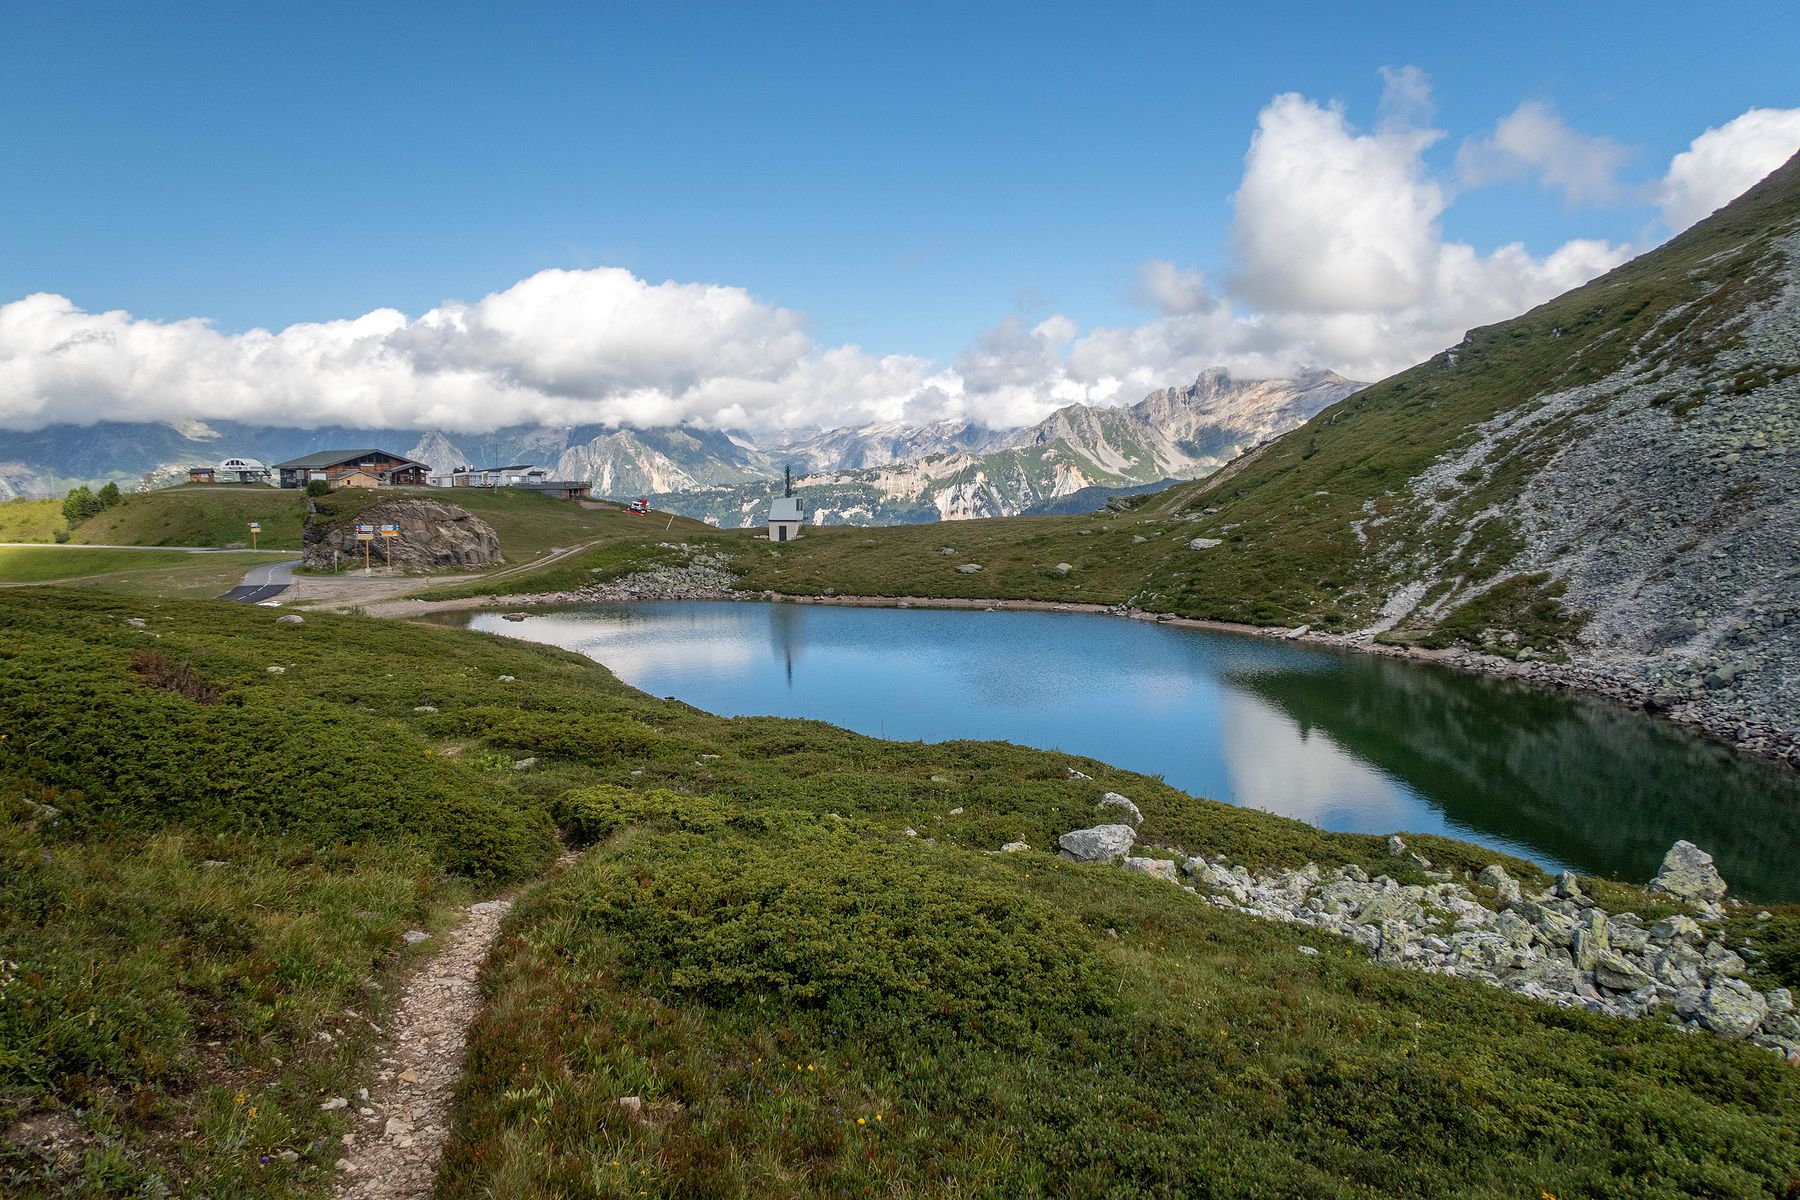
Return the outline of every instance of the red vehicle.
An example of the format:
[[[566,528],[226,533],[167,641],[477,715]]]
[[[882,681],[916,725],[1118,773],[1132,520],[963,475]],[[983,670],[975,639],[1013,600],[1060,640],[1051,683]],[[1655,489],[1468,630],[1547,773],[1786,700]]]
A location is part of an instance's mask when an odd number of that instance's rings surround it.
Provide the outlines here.
[[[640,497],[626,507],[626,511],[635,514],[644,515],[649,512],[649,506],[647,498]]]

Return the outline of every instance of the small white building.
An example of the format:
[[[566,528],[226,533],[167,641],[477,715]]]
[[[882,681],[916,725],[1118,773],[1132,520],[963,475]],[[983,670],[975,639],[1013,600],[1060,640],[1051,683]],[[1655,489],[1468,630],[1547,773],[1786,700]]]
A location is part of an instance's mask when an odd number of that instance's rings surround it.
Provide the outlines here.
[[[771,542],[784,542],[798,538],[805,519],[801,501],[796,497],[786,495],[772,500],[768,516],[768,537]]]

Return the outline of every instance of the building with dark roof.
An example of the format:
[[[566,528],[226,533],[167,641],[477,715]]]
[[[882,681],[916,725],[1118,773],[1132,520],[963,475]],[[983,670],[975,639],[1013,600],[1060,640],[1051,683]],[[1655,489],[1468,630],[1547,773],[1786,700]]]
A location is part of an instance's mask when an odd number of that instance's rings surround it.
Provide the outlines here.
[[[324,451],[274,465],[273,470],[279,473],[280,486],[287,488],[303,487],[312,482],[322,481],[334,488],[348,484],[352,486],[425,486],[429,469],[428,465],[374,448]]]

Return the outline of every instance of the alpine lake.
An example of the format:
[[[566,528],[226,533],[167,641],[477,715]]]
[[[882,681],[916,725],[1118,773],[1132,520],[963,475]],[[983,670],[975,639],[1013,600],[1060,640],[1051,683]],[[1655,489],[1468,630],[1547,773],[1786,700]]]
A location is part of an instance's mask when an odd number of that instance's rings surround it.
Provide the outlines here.
[[[473,629],[554,645],[591,657],[637,688],[724,716],[767,715],[819,719],[872,736],[904,740],[992,739],[1086,756],[1163,779],[1192,794],[1291,816],[1335,832],[1444,834],[1526,857],[1544,866],[1638,882],[1649,880],[1672,842],[1685,837],[1713,854],[1736,896],[1765,902],[1800,901],[1800,777],[1621,705],[1411,661],[1204,630],[1076,613],[835,607],[787,603],[657,601],[532,613],[517,621],[489,611],[455,618]]]

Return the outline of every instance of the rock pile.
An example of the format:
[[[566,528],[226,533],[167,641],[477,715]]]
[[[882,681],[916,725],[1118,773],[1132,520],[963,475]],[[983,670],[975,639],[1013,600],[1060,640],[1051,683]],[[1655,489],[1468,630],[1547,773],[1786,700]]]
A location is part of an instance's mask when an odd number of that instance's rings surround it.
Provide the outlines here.
[[[1327,871],[1312,863],[1296,870],[1257,873],[1222,857],[1131,857],[1137,832],[1128,824],[1107,824],[1065,833],[1057,841],[1062,857],[1075,862],[1120,862],[1124,869],[1174,884],[1218,907],[1336,933],[1367,949],[1380,963],[1478,980],[1547,1003],[1638,1019],[1665,1012],[1678,1024],[1766,1047],[1800,1065],[1800,1018],[1787,988],[1761,992],[1743,979],[1747,963],[1702,923],[1719,919],[1726,886],[1708,855],[1688,842],[1676,843],[1649,888],[1692,905],[1702,920],[1680,914],[1649,924],[1632,912],[1609,914],[1586,895],[1574,874],[1564,871],[1551,887],[1531,895],[1498,863],[1487,865],[1468,886],[1392,837],[1389,851],[1423,871],[1430,884],[1405,884],[1351,864]],[[1117,812],[1111,793],[1101,806]]]
[[[681,561],[664,563],[613,581],[560,592],[496,596],[496,602],[506,604],[579,604],[661,599],[736,599],[741,595],[734,587],[736,577],[730,570],[725,556],[684,543],[660,543],[658,548],[679,553]]]

